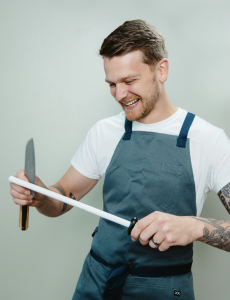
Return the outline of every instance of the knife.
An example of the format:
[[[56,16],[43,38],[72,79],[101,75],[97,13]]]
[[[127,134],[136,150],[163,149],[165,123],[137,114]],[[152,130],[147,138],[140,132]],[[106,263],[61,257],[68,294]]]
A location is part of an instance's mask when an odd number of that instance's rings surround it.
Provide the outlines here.
[[[31,183],[35,184],[35,161],[34,144],[33,139],[30,139],[27,143],[26,147],[25,158],[25,166],[24,171],[25,175],[29,181]],[[20,206],[19,221],[19,226],[21,229],[22,230],[27,230],[28,226],[29,218],[29,205],[23,205],[25,206]],[[35,191],[31,190],[31,196],[32,194],[34,198],[35,196]]]

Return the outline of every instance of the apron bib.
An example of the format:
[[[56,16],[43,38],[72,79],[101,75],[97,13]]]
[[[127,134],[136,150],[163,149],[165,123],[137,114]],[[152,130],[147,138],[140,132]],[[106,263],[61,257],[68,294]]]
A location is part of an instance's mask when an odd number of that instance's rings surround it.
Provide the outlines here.
[[[196,216],[196,202],[195,187],[190,156],[188,132],[194,118],[193,114],[188,113],[182,126],[179,136],[152,132],[132,131],[132,122],[126,119],[125,126],[125,134],[118,143],[110,163],[106,171],[103,189],[104,210],[115,215],[128,220],[135,216],[140,219],[155,211],[159,211],[180,216]],[[93,239],[92,246],[93,253],[107,263],[108,266],[95,262],[102,266],[107,278],[109,265],[127,265],[134,269],[143,268],[154,268],[183,265],[192,262],[192,244],[185,246],[174,246],[163,252],[140,244],[138,240],[134,243],[127,234],[127,228],[101,218],[99,222],[98,229]],[[141,284],[142,288],[150,280],[156,280],[154,286],[159,287],[162,281],[173,287],[175,279],[186,278],[190,284],[186,300],[195,299],[192,290],[192,277],[191,273],[172,277],[174,279],[164,278],[140,278],[135,282],[135,276],[128,276],[123,287],[123,294],[122,299],[139,299],[137,288]],[[106,282],[106,278],[97,284],[102,287],[99,298],[90,297],[85,299],[101,299]],[[145,294],[144,299],[154,299],[151,288],[149,298]],[[172,299],[162,294],[159,299],[166,299]],[[82,284],[86,280],[81,275],[80,280]],[[130,292],[126,291],[130,286]],[[99,276],[95,274],[96,280]],[[84,299],[79,297],[74,299]]]

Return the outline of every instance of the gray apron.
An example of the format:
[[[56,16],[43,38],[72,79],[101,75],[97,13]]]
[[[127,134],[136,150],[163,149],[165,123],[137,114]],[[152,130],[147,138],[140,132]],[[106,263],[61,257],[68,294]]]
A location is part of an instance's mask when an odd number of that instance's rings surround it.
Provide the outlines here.
[[[135,216],[140,219],[155,211],[159,211],[181,216],[196,216],[196,204],[195,185],[191,163],[189,141],[187,135],[194,118],[193,114],[188,113],[178,136],[152,132],[132,131],[132,122],[126,119],[125,126],[125,133],[118,144],[106,172],[103,190],[104,204],[104,210],[108,212],[128,220]],[[147,275],[152,270],[171,269],[191,263],[193,253],[192,244],[185,246],[174,246],[163,252],[150,247],[141,245],[139,241],[133,242],[127,234],[127,228],[101,218],[93,239],[91,251],[94,255],[88,255],[86,259],[74,294],[73,299],[120,299],[124,300],[133,299],[173,299],[177,298],[189,300],[194,299],[192,276],[191,272],[179,275],[159,277],[145,276],[143,270],[147,269]],[[108,278],[111,274],[114,265],[115,267],[115,278],[121,278],[116,273],[116,268],[125,268],[126,273],[119,296],[112,296],[106,292]],[[139,277],[127,270],[142,270]]]

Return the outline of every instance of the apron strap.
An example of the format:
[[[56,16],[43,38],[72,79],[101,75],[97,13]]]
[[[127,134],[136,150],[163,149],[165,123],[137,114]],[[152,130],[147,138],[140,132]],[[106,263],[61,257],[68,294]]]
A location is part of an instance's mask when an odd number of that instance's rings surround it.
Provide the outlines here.
[[[126,118],[125,121],[125,133],[123,137],[123,140],[130,140],[132,132],[132,121],[131,121]]]
[[[186,146],[187,136],[190,128],[195,117],[195,115],[191,113],[188,112],[185,119],[183,124],[181,128],[181,130],[177,139],[177,146],[185,148]],[[125,132],[123,138],[123,140],[129,140],[131,139],[132,131],[132,121],[131,121],[126,118],[125,121]]]
[[[124,264],[126,265],[116,266],[111,269],[107,275],[106,289],[105,290],[103,294],[103,299],[113,300],[117,300],[121,299],[123,286],[129,273],[129,266],[128,264]]]
[[[179,135],[177,139],[177,146],[185,148],[186,146],[187,136],[190,128],[195,117],[195,115],[191,113],[188,112],[185,119],[180,131]]]
[[[90,253],[90,254],[95,260],[104,265],[111,268],[107,275],[106,287],[104,292],[103,295],[103,299],[112,300],[117,300],[121,299],[123,286],[126,279],[129,274],[129,265],[127,264],[122,264],[112,265],[105,262],[104,260],[94,253],[92,249],[91,248]]]

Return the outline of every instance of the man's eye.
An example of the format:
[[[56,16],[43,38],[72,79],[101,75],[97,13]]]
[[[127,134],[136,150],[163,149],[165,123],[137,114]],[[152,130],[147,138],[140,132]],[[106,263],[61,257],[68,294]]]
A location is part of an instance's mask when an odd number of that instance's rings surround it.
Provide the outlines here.
[[[108,85],[111,87],[114,87],[116,85],[113,83]]]
[[[126,81],[126,84],[130,84],[134,82],[134,80],[129,80],[131,81]]]

